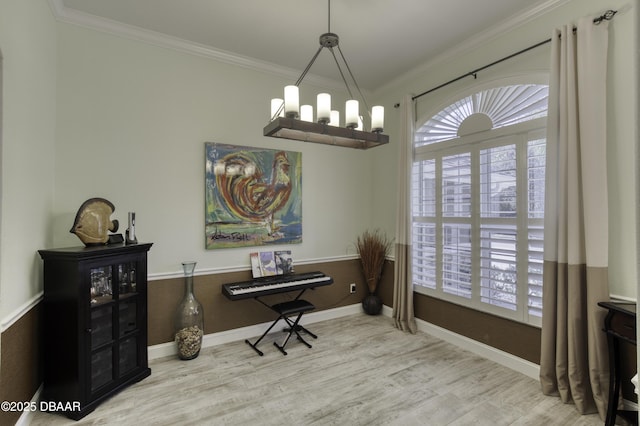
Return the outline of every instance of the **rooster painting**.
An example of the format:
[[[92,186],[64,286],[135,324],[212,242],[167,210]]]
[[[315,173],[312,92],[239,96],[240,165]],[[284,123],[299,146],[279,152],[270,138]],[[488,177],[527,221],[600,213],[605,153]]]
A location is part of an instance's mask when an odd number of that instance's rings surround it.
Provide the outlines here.
[[[207,144],[207,248],[242,246],[301,241],[300,195],[301,187],[300,169],[301,157],[300,153],[241,147],[217,144]]]
[[[290,179],[288,174],[290,164],[285,153],[281,151],[275,155],[270,180],[266,181],[262,171],[254,161],[246,154],[241,152],[229,154],[220,160],[217,172],[214,168],[219,195],[231,212],[238,217],[253,222],[260,221],[264,222],[270,235],[274,232],[273,214],[281,208],[288,200],[291,193]]]

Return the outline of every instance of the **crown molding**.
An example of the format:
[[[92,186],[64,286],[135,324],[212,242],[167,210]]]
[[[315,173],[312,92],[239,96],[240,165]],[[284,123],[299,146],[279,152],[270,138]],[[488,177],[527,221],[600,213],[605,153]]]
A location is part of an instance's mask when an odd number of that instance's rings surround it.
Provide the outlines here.
[[[274,75],[296,81],[300,75],[302,71],[230,52],[180,38],[130,25],[78,11],[65,6],[62,0],[49,0],[50,7],[57,21],[74,25],[149,44],[215,60],[220,62]],[[311,74],[306,74],[305,81],[310,84],[331,89],[343,90],[345,83]]]
[[[78,11],[65,6],[63,0],[48,0],[55,19],[59,21],[149,44],[215,60],[224,63],[293,80],[299,77],[301,70],[290,68],[244,56],[180,38],[126,24]],[[521,13],[515,15],[498,25],[492,27],[435,56],[416,68],[408,71],[378,88],[374,93],[382,92],[403,80],[419,75],[438,64],[446,62],[452,58],[472,50],[478,46],[520,26],[573,0],[546,0]],[[341,90],[345,88],[343,82],[314,75],[309,73],[305,78],[307,83],[317,86],[335,90]]]
[[[526,11],[516,14],[499,24],[489,28],[482,32],[476,34],[455,46],[437,55],[423,63],[417,67],[402,74],[377,89],[375,93],[382,92],[387,90],[400,82],[425,73],[427,70],[473,50],[479,46],[497,38],[504,33],[511,31],[563,5],[573,0],[547,0],[534,6]]]

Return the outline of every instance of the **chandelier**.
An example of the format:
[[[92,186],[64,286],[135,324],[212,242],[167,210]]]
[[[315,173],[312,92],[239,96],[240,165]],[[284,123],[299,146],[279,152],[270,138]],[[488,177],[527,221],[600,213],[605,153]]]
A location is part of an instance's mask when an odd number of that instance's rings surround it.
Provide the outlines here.
[[[330,32],[330,20],[331,6],[328,0],[328,32],[321,35],[319,39],[320,46],[294,85],[284,87],[284,98],[275,98],[271,100],[271,107],[270,122],[262,129],[265,136],[362,149],[366,149],[388,143],[389,139],[388,135],[383,134],[384,106],[373,106],[370,112],[361,90],[339,46],[339,38],[337,34]],[[331,108],[331,96],[327,93],[317,94],[316,117],[314,121],[312,105],[299,105],[299,86],[321,52],[325,48],[330,50],[350,98],[346,101],[344,127],[340,126],[340,112]],[[345,69],[368,114],[369,131],[364,130],[365,121],[359,111],[360,103],[355,97],[345,75]]]

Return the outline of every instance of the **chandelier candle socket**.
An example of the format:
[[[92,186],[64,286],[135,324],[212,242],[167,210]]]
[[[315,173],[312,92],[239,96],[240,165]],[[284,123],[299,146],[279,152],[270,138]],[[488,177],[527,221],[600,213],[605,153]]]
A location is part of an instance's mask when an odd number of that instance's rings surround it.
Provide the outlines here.
[[[267,136],[360,149],[366,149],[389,143],[389,136],[382,134],[384,109],[378,106],[369,111],[367,103],[339,45],[339,38],[337,34],[330,32],[330,22],[331,2],[328,0],[329,12],[329,31],[321,35],[319,39],[321,45],[294,85],[286,86],[284,100],[284,117],[274,110],[272,100],[271,121],[263,128],[263,135]],[[338,111],[331,111],[331,96],[327,93],[321,93],[317,95],[317,113],[316,122],[313,122],[313,111],[309,114],[305,105],[305,111],[300,111],[299,104],[299,92],[298,88],[323,49],[328,49],[334,59],[341,77],[351,98],[358,97],[359,100],[351,99],[346,103],[345,114],[345,128],[340,128]],[[365,122],[359,111],[359,102],[362,102],[370,120]],[[371,131],[365,131],[367,123],[371,123]],[[347,78],[349,78],[356,91],[352,91]]]

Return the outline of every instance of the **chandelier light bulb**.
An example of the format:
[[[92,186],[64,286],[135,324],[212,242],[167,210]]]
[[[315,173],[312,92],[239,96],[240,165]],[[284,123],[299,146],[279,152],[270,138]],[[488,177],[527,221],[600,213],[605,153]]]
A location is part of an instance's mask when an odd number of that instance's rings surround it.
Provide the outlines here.
[[[354,128],[358,126],[359,110],[359,102],[356,100],[347,100],[345,107],[345,126],[348,128]]]
[[[330,120],[328,124],[331,126],[339,127],[340,125],[340,115],[339,111],[335,110],[332,110],[330,114]]]
[[[300,117],[301,121],[312,122],[313,122],[313,106],[311,105],[302,105],[300,108]]]
[[[271,99],[271,111],[270,120],[272,120],[278,117],[284,117],[284,103],[283,99],[279,98],[275,98]]]
[[[320,123],[325,124],[329,122],[331,117],[331,98],[330,94],[326,93],[319,93],[317,96],[317,122]]]
[[[384,127],[384,106],[372,106],[372,132],[382,132]]]
[[[299,90],[298,86],[294,85],[289,85],[284,87],[285,116],[288,118],[298,118],[299,114]]]

